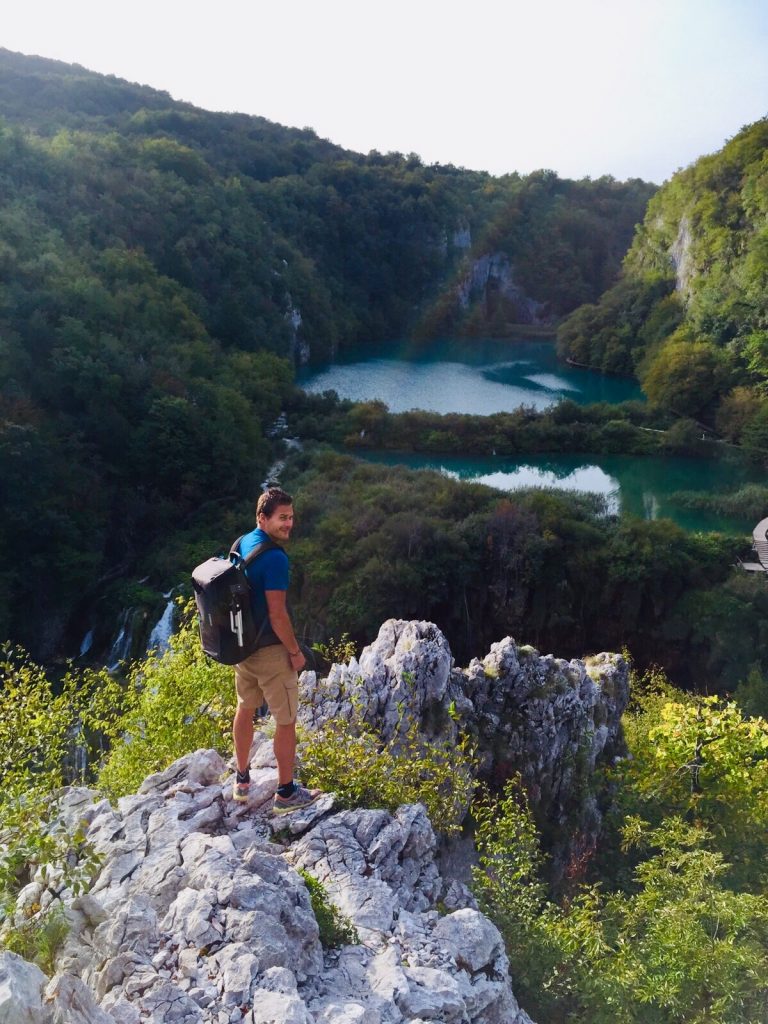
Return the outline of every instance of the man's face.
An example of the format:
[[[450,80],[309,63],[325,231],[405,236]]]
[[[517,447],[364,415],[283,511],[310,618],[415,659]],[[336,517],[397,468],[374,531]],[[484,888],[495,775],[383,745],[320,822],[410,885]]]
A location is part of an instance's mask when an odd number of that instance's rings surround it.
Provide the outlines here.
[[[270,539],[278,543],[289,540],[294,521],[294,513],[293,506],[289,504],[283,504],[276,507],[272,515],[268,517],[263,514],[259,515],[258,520],[259,528],[266,532]]]

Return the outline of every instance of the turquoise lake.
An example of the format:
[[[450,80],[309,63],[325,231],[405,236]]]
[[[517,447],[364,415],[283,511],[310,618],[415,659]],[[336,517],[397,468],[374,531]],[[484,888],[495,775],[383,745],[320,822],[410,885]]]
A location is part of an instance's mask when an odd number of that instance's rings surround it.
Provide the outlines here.
[[[336,391],[340,397],[360,401],[379,398],[395,413],[417,408],[443,413],[458,412],[484,415],[512,410],[526,404],[541,411],[567,397],[582,405],[602,401],[613,403],[644,397],[636,382],[624,378],[606,377],[592,371],[571,367],[557,359],[554,343],[545,341],[506,341],[473,339],[435,342],[418,346],[406,343],[372,349],[349,351],[335,363],[321,368],[305,368],[297,374],[297,383],[309,392]]]
[[[557,359],[553,343],[544,341],[495,341],[473,340],[431,342],[427,347],[403,345],[349,353],[333,365],[302,370],[296,381],[309,392],[336,391],[342,397],[360,401],[380,399],[395,413],[418,407],[439,412],[489,414],[528,405],[543,410],[566,397],[582,405],[599,401],[614,403],[644,397],[635,382],[568,366]],[[726,494],[749,482],[764,482],[764,474],[729,459],[708,460],[691,458],[556,454],[511,458],[469,458],[386,452],[357,452],[360,457],[383,464],[435,469],[459,479],[483,483],[508,492],[527,487],[552,487],[560,490],[596,492],[605,498],[610,512],[625,511],[645,519],[670,518],[689,531],[715,530],[741,534],[751,533],[754,522],[681,508],[674,500],[675,492],[686,490]]]
[[[605,498],[608,512],[614,514],[623,511],[644,519],[669,518],[688,531],[717,531],[734,534],[750,534],[755,524],[750,520],[721,516],[711,512],[686,509],[674,502],[675,491],[691,491],[728,493],[749,482],[764,483],[764,476],[728,460],[707,460],[673,456],[664,458],[612,455],[528,455],[513,459],[491,458],[469,458],[386,452],[357,452],[361,458],[381,464],[433,469],[458,479],[484,484],[506,491],[532,487],[544,487],[567,491],[584,491],[598,494]]]

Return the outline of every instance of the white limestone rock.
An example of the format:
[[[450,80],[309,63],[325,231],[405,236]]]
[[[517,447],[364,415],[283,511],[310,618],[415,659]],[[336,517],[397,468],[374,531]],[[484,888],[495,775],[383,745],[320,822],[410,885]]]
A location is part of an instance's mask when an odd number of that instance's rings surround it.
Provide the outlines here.
[[[35,965],[28,962],[16,954],[5,950],[0,952],[0,1020],[5,1024],[48,1024],[52,1019],[52,1013],[43,1004],[43,993],[48,980],[43,972]]]
[[[322,882],[337,905],[353,922],[357,928],[369,932],[386,932],[390,930],[397,910],[423,909],[430,905],[441,887],[434,862],[435,836],[423,807],[419,804],[401,807],[394,817],[384,811],[346,811],[325,819],[293,845],[288,855],[296,866],[308,870]]]
[[[315,1024],[381,1024],[382,1018],[377,1009],[352,1000],[329,999],[314,1010],[313,1017]]]
[[[259,988],[254,992],[253,1005],[252,1011],[247,1015],[246,1019],[249,1024],[315,1024],[304,1002],[298,995],[281,993]]]
[[[500,932],[491,921],[477,910],[469,909],[462,909],[441,918],[434,929],[433,935],[449,949],[455,960],[456,964],[472,973],[476,973],[487,968],[492,968],[501,975],[506,971],[507,965],[503,939]]]
[[[395,739],[416,725],[427,738],[451,746],[462,729],[477,739],[482,777],[498,782],[520,772],[536,811],[549,820],[566,824],[553,852],[555,874],[561,873],[567,863],[582,856],[594,842],[600,826],[601,814],[589,790],[588,780],[599,760],[609,760],[623,749],[619,720],[628,700],[628,667],[620,655],[603,653],[582,661],[566,661],[517,644],[511,637],[494,644],[485,659],[474,659],[466,670],[452,668],[450,650],[443,634],[432,623],[389,620],[383,624],[376,640],[350,666],[333,666],[325,682],[306,672],[302,678],[301,721],[308,728],[321,728],[324,722],[335,717],[360,716],[386,740]]]
[[[151,992],[139,999],[137,1003],[139,1010],[140,1020],[148,1021],[152,1024],[199,1024],[204,1020],[203,1009],[185,992],[178,986],[170,982],[165,982]]]
[[[405,804],[393,814],[383,810],[336,811],[331,793],[307,810],[278,819],[269,814],[275,783],[273,744],[267,732],[258,729],[252,749],[251,801],[241,806],[231,800],[231,768],[213,751],[195,751],[144,781],[140,791],[111,807],[91,789],[65,790],[59,813],[72,827],[81,825],[103,860],[93,890],[85,896],[63,893],[64,910],[73,925],[49,999],[40,995],[46,979],[38,973],[37,1005],[29,1024],[52,1024],[68,1001],[85,1023],[104,1024],[99,1013],[118,1023],[249,1024],[404,1024],[426,1019],[476,1024],[531,1024],[513,997],[500,933],[476,908],[467,886],[473,851],[444,843],[438,869],[438,840],[422,804]],[[599,819],[597,807],[578,785],[617,745],[619,718],[627,696],[626,667],[616,654],[568,662],[504,640],[463,671],[454,667],[444,635],[431,623],[390,620],[356,663],[333,667],[326,681],[309,672],[302,673],[302,721],[308,729],[359,706],[369,724],[394,741],[415,724],[430,741],[452,743],[461,728],[476,736],[486,774],[521,771],[538,807],[554,821],[568,812],[584,837]],[[351,917],[362,943],[322,953],[317,923],[298,868],[305,868],[322,881],[332,902]],[[11,982],[0,958],[0,1013]],[[35,906],[40,885],[24,891],[22,907]],[[28,965],[15,971],[28,979],[38,970]],[[452,912],[439,918],[438,900]]]
[[[367,983],[371,990],[387,1001],[398,1004],[407,994],[409,990],[409,984],[400,962],[400,957],[393,946],[388,946],[374,957],[368,965],[367,974]]]
[[[115,1018],[97,1004],[92,993],[80,979],[68,974],[57,974],[48,985],[45,992],[46,1002],[52,1005],[53,1013],[53,1024],[114,1024]]]
[[[409,983],[409,992],[399,1000],[399,1006],[405,1015],[426,1019],[444,1021],[448,1023],[462,1020],[466,1009],[458,981],[447,972],[430,968],[406,968],[404,972]]]

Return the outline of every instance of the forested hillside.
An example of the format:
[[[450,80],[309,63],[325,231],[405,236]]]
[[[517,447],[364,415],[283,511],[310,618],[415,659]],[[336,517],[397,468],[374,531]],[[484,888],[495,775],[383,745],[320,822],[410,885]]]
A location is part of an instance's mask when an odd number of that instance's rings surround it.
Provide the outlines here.
[[[768,456],[768,118],[743,129],[720,150],[678,173],[655,194],[625,260],[622,279],[595,304],[582,307],[567,319],[558,332],[561,351],[575,360],[607,371],[636,374],[651,402],[715,428],[727,439],[740,444],[762,461]]]
[[[382,982],[400,1011],[443,1019],[494,1016],[493,989],[506,980],[500,942],[466,905],[475,900],[501,930],[520,1004],[541,1024],[752,1024],[765,1017],[768,939],[765,837],[768,824],[768,590],[764,574],[740,571],[749,539],[614,514],[599,495],[534,489],[510,494],[429,471],[374,465],[339,452],[342,447],[488,455],[585,451],[654,457],[677,451],[705,458],[731,446],[711,442],[713,429],[765,462],[768,450],[768,121],[755,124],[658,190],[640,181],[564,181],[549,171],[498,178],[452,166],[424,166],[416,155],[347,152],[313,134],[245,115],[207,113],[144,86],[0,49],[0,749],[5,751],[0,807],[0,944],[58,974],[47,995],[70,992],[74,1006],[108,1008],[213,1015],[219,1002],[241,1015],[276,994],[297,1014],[304,1003],[329,1020],[339,1006],[318,965],[357,997],[364,978],[375,1016]],[[277,905],[264,840],[290,841],[261,815],[272,787],[257,768],[271,741],[263,731],[249,805],[233,810],[223,758],[231,754],[232,671],[203,655],[190,599],[166,655],[146,654],[146,628],[195,566],[251,525],[258,486],[279,455],[281,483],[296,496],[290,615],[319,672],[303,674],[301,779],[327,791],[295,831],[312,871],[282,888],[318,958],[276,993],[265,964],[296,962],[273,928],[265,947],[252,890]],[[502,336],[558,327],[560,349],[576,362],[640,378],[650,402],[521,408],[489,416],[388,411],[383,401],[356,403],[294,387],[296,364],[352,346],[453,334]],[[341,843],[338,862],[367,864],[347,905],[393,942],[379,958],[338,910],[346,898],[323,851],[355,819],[374,845]],[[146,627],[122,673],[104,663],[121,621]],[[768,489],[757,484],[723,496],[692,491],[687,499],[764,509]],[[462,961],[463,942],[439,943],[457,905],[477,963]],[[222,902],[205,902],[195,880],[210,882],[211,852],[223,867]],[[472,884],[438,888],[441,873],[463,872],[475,844]],[[253,940],[252,970],[229,942],[241,925]],[[463,832],[456,848],[413,826],[425,814],[439,832]],[[377,645],[353,660],[389,617],[419,621],[382,629]],[[380,868],[390,863],[398,889],[387,896]],[[277,443],[283,429],[300,436],[301,446]],[[406,899],[408,871],[419,883],[405,913]],[[104,948],[123,981],[112,985]]]
[[[348,153],[306,130],[287,129],[254,116],[207,113],[154,90],[71,66],[1,51],[0,58],[0,474],[3,490],[0,632],[47,658],[82,636],[85,613],[109,581],[149,573],[178,527],[216,519],[237,500],[249,506],[271,458],[266,432],[287,399],[295,360],[322,356],[353,342],[382,341],[415,330],[505,330],[532,308],[542,324],[596,296],[611,282],[653,187],[640,182],[563,182],[550,172],[500,178],[448,166],[423,166],[417,156]],[[499,273],[477,277],[472,268],[491,258]]]

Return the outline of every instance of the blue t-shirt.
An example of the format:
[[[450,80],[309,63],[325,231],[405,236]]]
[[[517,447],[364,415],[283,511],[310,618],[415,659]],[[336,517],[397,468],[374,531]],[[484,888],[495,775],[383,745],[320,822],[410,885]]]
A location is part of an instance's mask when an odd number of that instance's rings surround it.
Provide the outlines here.
[[[246,572],[251,588],[251,600],[255,622],[260,626],[265,623],[258,646],[264,646],[280,643],[269,624],[265,590],[287,591],[289,584],[289,562],[287,554],[281,549],[273,548],[260,555],[247,567]],[[240,544],[240,553],[244,559],[258,544],[270,541],[268,534],[257,528],[244,536]]]

